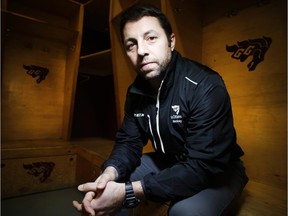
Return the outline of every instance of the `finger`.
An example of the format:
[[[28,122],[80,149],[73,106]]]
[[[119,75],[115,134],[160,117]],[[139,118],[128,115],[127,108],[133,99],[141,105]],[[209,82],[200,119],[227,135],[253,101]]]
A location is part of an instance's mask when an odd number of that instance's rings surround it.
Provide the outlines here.
[[[92,203],[94,196],[95,198],[95,193],[93,192],[87,192],[83,200],[82,205],[82,209],[85,209],[86,212],[93,216],[95,215],[95,212],[91,205],[91,201]]]
[[[78,186],[78,190],[82,192],[95,191],[96,191],[97,187],[97,183],[93,182],[87,182],[89,183],[82,184]]]
[[[97,179],[97,189],[102,190],[104,189],[109,181],[111,181],[110,175],[106,174],[102,174],[100,178]]]
[[[72,204],[75,209],[80,212],[82,211],[82,204],[77,201],[73,201]]]
[[[104,178],[103,178],[99,179],[99,181],[97,183],[97,189],[100,190],[101,190],[105,188],[108,181]]]

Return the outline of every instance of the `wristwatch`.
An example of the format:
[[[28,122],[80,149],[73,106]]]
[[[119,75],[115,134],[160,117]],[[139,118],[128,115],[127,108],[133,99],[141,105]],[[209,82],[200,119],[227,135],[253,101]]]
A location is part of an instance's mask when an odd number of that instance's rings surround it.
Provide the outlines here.
[[[131,182],[126,182],[125,185],[125,201],[123,202],[123,206],[127,208],[133,208],[137,206],[140,202],[140,200],[135,196]]]

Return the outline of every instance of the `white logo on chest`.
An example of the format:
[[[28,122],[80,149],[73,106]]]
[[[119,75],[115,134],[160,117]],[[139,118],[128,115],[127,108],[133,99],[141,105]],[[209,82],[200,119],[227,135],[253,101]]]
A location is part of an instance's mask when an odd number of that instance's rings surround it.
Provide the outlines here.
[[[182,115],[179,115],[180,111],[180,106],[178,105],[173,105],[171,106],[172,110],[176,113],[175,114],[170,116],[170,117],[172,121],[172,123],[182,123]]]

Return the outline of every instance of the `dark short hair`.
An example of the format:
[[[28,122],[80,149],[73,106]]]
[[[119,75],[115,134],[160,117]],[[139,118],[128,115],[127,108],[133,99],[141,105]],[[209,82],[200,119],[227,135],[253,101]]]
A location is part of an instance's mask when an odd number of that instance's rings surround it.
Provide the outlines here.
[[[123,30],[125,25],[128,21],[137,21],[141,19],[142,17],[149,16],[157,18],[161,26],[164,30],[168,40],[170,41],[170,37],[172,33],[172,28],[170,23],[166,16],[163,14],[161,10],[154,6],[146,4],[138,5],[137,4],[132,6],[125,10],[121,16],[120,25],[120,32],[122,43],[124,40]]]

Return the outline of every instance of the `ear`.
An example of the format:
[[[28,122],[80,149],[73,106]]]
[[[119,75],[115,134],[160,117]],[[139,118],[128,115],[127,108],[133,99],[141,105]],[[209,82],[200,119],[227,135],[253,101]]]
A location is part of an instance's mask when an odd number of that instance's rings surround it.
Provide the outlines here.
[[[176,42],[176,38],[173,32],[170,37],[170,47],[171,51],[173,51],[175,47]]]

